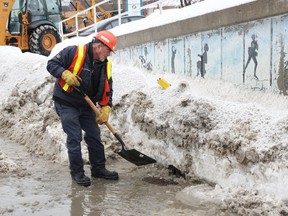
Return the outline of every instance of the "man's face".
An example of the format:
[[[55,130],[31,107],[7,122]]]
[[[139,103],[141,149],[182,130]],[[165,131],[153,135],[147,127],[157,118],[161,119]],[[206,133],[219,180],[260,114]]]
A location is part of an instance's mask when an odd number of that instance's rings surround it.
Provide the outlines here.
[[[103,62],[109,55],[110,57],[111,51],[106,45],[100,43],[95,45],[93,49],[94,49],[94,60],[98,60]]]

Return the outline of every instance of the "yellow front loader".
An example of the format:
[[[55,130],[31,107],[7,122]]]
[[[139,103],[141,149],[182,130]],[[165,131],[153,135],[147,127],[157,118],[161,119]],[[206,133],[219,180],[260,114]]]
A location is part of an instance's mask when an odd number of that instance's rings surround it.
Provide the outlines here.
[[[74,6],[75,9],[69,14],[68,12],[64,13],[62,10],[61,0],[0,0],[0,45],[9,45],[18,47],[23,51],[29,51],[43,55],[48,56],[55,45],[61,41],[58,31],[60,21],[72,15],[77,13],[85,8],[80,1],[76,1],[76,3],[71,2]],[[93,24],[93,10],[82,16],[78,20],[78,25],[83,25],[85,26]],[[67,32],[74,31],[76,23],[70,22],[72,23],[64,23],[63,29]],[[103,15],[100,19],[108,18],[113,16],[98,6],[97,9],[101,11]],[[90,2],[90,6],[97,3],[91,0]],[[87,1],[84,1],[88,6]],[[100,17],[96,19],[99,21]]]

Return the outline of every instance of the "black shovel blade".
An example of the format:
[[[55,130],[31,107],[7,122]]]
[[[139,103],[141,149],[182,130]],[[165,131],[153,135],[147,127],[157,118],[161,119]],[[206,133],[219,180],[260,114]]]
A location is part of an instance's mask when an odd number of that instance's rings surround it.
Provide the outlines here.
[[[144,154],[134,149],[131,149],[127,150],[123,149],[119,152],[118,153],[119,155],[128,161],[138,166],[145,165],[149,164],[156,163],[156,160],[155,160]]]

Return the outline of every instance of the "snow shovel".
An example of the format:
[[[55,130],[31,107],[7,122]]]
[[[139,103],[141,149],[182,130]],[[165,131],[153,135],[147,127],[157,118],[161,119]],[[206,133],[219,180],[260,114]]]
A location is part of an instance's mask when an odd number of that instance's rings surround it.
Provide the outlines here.
[[[120,152],[118,152],[119,155],[128,161],[138,166],[145,165],[153,163],[156,163],[156,160],[134,149],[129,149],[131,150],[126,149],[126,147],[123,141],[112,126],[107,122],[105,122],[105,124],[110,131],[116,138],[120,143],[122,146],[122,148]],[[98,109],[88,96],[84,93],[82,89],[77,87],[74,87],[77,91],[81,93],[86,101],[97,115],[101,114],[100,113],[99,109]]]

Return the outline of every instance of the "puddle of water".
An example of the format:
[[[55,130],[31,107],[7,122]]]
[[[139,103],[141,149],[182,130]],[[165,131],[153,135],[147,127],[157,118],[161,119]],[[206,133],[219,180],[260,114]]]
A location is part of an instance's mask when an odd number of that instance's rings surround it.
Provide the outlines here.
[[[115,161],[108,165],[109,169],[119,171],[120,181],[112,181],[100,179],[92,179],[92,185],[89,187],[81,187],[71,181],[68,166],[55,163],[36,157],[27,153],[25,146],[0,139],[0,149],[21,168],[19,172],[14,173],[11,175],[0,174],[0,214],[7,215],[39,215],[43,216],[48,215],[88,215],[115,216],[119,215],[123,216],[136,215],[193,215],[198,216],[207,215],[208,210],[200,212],[178,201],[175,197],[177,193],[188,185],[180,185],[170,184],[163,186],[146,182],[142,180],[148,176],[145,167],[138,167],[122,159]],[[84,169],[89,170],[89,165]],[[87,176],[91,174],[86,171]],[[157,172],[157,167],[154,171]]]

